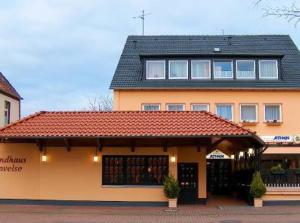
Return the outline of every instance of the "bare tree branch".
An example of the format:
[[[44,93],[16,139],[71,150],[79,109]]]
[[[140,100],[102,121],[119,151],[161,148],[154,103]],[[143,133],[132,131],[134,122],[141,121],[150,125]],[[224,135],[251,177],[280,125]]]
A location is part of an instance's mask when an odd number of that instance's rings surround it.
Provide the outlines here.
[[[295,28],[296,27],[300,21],[300,8],[298,7],[297,6],[295,2],[293,4],[289,6],[285,6],[279,7],[280,6],[274,7],[266,7],[261,9],[264,11],[263,16],[267,17],[268,16],[272,16],[285,19],[286,20],[290,23],[294,23]],[[259,4],[264,0],[256,0],[255,4],[257,5]]]
[[[101,97],[97,97],[89,99],[89,103],[88,110],[93,111],[112,111],[113,104],[111,95],[105,95]]]

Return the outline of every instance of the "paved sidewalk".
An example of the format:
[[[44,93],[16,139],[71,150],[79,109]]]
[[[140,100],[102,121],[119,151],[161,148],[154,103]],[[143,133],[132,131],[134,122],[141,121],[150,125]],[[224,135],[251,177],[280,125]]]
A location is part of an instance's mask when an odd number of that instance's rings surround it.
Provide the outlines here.
[[[44,206],[0,205],[0,223],[16,223],[20,222],[25,223],[91,223],[134,223],[138,222],[153,223],[169,223],[173,222],[180,223],[187,223],[191,222],[204,223],[252,223],[256,222],[275,223],[289,222],[300,223],[300,206],[283,206],[265,207],[258,209],[247,206],[235,206],[213,207],[208,207],[197,205],[192,205],[180,206],[176,212],[170,211],[165,211],[168,209],[161,207],[94,207],[62,206]]]

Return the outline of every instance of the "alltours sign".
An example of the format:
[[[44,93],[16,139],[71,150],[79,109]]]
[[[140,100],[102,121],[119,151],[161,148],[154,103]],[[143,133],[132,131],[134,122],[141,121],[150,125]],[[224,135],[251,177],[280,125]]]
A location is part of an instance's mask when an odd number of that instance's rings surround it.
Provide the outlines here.
[[[230,159],[230,157],[224,153],[217,149],[207,155],[206,158],[209,159]]]
[[[6,157],[0,157],[0,172],[21,172],[23,169],[23,165],[27,162],[26,158],[20,157],[16,157],[9,155]]]

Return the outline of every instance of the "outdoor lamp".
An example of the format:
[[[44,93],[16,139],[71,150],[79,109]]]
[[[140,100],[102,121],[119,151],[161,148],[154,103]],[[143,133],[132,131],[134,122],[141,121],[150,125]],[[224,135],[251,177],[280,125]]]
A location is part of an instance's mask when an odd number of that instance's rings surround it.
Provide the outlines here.
[[[98,162],[99,160],[99,156],[98,155],[94,155],[93,160],[94,162]]]
[[[235,155],[231,155],[231,159],[235,159]]]
[[[171,156],[170,161],[173,163],[177,162],[176,161],[176,157],[175,156]]]
[[[243,157],[244,156],[244,152],[242,151],[239,152],[239,157]]]
[[[47,162],[47,155],[45,154],[44,153],[41,157],[41,161],[43,162]]]
[[[248,154],[251,155],[255,154],[254,153],[254,152],[253,148],[249,148],[248,150]]]

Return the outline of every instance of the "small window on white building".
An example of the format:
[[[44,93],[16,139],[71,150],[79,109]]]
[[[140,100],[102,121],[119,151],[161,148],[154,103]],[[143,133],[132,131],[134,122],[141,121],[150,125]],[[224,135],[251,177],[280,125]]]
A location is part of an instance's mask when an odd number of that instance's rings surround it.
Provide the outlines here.
[[[239,79],[255,79],[255,61],[253,60],[237,60],[236,63],[236,77]]]
[[[170,111],[184,111],[185,109],[184,108],[184,104],[167,104],[167,110]]]
[[[188,79],[188,61],[186,60],[170,60],[169,63],[169,78],[172,79]]]
[[[143,104],[142,106],[142,110],[145,111],[160,111],[160,104]]]
[[[260,60],[259,63],[259,77],[262,79],[278,79],[278,65],[277,60]]]
[[[207,111],[208,113],[209,109],[209,105],[207,104],[191,104],[191,110],[194,111]]]
[[[233,78],[233,65],[232,60],[227,60],[229,61],[214,61],[214,78],[219,79],[228,79]]]
[[[151,60],[153,61],[148,60],[147,62],[146,60],[146,79],[165,79],[165,61],[161,60]]]
[[[4,124],[6,125],[10,124],[11,119],[10,115],[11,117],[11,103],[9,101],[5,101],[4,110]]]
[[[281,105],[279,104],[267,104],[269,105],[265,105],[265,121],[268,122],[281,122],[282,120],[282,116]]]
[[[240,118],[242,122],[257,122],[257,105],[253,104],[243,104],[241,105],[240,106]]]
[[[208,60],[192,60],[191,63],[191,78],[194,79],[210,79],[211,75],[211,68],[210,61]]]
[[[228,120],[232,121],[233,119],[233,106],[230,104],[217,104],[216,107],[216,114]]]

